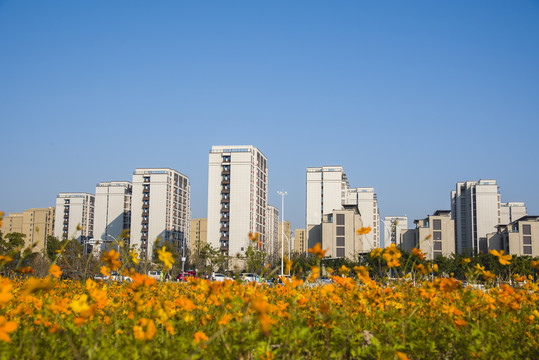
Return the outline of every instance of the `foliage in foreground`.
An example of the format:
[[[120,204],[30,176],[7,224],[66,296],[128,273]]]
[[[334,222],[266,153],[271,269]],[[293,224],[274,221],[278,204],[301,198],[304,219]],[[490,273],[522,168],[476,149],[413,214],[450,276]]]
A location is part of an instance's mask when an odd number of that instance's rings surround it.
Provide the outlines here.
[[[417,286],[401,281],[382,286],[368,278],[365,273],[358,273],[360,280],[335,275],[332,284],[309,286],[298,280],[287,282],[284,286],[268,287],[255,283],[192,281],[188,283],[159,283],[146,276],[133,273],[133,283],[57,280],[52,277],[14,281],[0,278],[0,358],[131,358],[218,358],[241,359],[284,358],[401,358],[422,359],[447,358],[538,358],[539,333],[538,286],[531,282],[518,289],[505,285],[485,290],[466,288],[453,278],[439,278]]]

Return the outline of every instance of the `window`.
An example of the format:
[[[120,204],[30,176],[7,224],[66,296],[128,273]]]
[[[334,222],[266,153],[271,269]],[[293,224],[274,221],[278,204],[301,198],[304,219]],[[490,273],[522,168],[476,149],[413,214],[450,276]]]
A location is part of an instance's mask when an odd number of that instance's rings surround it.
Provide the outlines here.
[[[531,225],[523,225],[523,234],[526,235],[531,235]]]
[[[336,240],[336,245],[339,247],[344,247],[345,245],[345,238],[343,237],[337,237]]]
[[[339,235],[344,236],[345,234],[345,228],[342,226],[338,226],[336,229],[336,235]]]
[[[337,255],[335,256],[340,257],[345,257],[345,249],[343,248],[337,248]]]
[[[531,245],[532,243],[531,236],[523,236],[523,244],[526,245]]]
[[[433,240],[442,240],[442,232],[440,231],[434,231],[433,234]]]
[[[336,219],[336,224],[339,225],[345,225],[345,215],[343,214],[337,214]]]
[[[440,230],[442,229],[441,224],[441,220],[439,219],[434,219],[433,222],[433,230]]]
[[[442,249],[442,242],[436,242],[435,240],[433,247],[436,252],[436,250],[441,251]]]
[[[523,246],[523,254],[526,255],[532,255],[532,246]]]

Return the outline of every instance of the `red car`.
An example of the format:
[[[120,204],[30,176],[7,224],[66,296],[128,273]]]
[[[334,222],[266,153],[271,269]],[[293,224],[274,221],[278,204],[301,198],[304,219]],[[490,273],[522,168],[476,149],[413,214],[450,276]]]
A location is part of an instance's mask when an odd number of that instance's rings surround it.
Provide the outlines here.
[[[196,271],[192,270],[189,270],[179,274],[178,275],[176,278],[177,281],[187,281],[187,278],[191,277],[196,278]]]

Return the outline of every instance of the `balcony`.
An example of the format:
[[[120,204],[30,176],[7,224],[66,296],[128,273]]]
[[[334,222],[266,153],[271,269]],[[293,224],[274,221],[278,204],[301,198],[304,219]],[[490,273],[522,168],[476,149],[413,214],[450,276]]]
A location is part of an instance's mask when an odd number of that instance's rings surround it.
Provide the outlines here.
[[[221,181],[221,185],[226,185],[230,184],[230,179],[222,179]]]
[[[229,248],[228,246],[221,246],[220,249],[220,251],[227,252],[228,252]]]
[[[227,226],[221,226],[220,229],[221,232],[225,231],[225,232],[230,230],[231,229]]]
[[[228,170],[222,170],[221,175],[230,175],[230,169],[226,169]]]
[[[230,193],[230,189],[228,188],[224,188],[221,190],[221,194],[228,194]]]
[[[229,239],[229,236],[221,236],[220,239],[220,241],[227,241],[228,243]]]
[[[222,205],[224,203],[230,203],[230,199],[228,198],[224,199],[223,197],[221,200]]]
[[[229,222],[230,218],[228,217],[221,217],[220,222]]]

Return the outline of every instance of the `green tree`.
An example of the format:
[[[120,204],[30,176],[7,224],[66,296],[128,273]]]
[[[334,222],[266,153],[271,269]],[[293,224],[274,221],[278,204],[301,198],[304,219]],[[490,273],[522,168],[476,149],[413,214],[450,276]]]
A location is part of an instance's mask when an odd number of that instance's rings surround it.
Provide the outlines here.
[[[51,235],[48,235],[46,239],[46,254],[50,261],[54,261],[54,260],[58,254],[58,251],[60,251],[62,244],[60,240],[56,237]]]
[[[20,252],[23,248],[25,244],[25,239],[26,235],[21,233],[16,232],[12,232],[0,237],[0,253],[4,255],[20,255]]]

